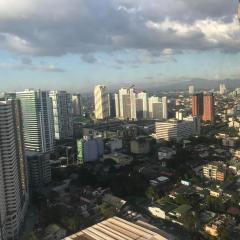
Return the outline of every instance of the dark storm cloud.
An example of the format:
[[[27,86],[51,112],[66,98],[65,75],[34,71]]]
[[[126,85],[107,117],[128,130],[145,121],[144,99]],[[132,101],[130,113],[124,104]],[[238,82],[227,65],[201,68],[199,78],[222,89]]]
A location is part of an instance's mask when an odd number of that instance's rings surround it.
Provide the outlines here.
[[[235,16],[237,1],[215,0],[147,0],[50,0],[22,0],[20,5],[16,0],[3,0],[0,4],[0,47],[15,52],[31,55],[59,56],[66,54],[81,54],[83,60],[90,63],[97,62],[93,53],[119,51],[127,49],[134,49],[148,51],[154,55],[160,53],[166,49],[171,49],[175,51],[190,50],[203,51],[211,49],[219,49],[223,51],[234,52],[240,52],[240,36],[237,22]]]

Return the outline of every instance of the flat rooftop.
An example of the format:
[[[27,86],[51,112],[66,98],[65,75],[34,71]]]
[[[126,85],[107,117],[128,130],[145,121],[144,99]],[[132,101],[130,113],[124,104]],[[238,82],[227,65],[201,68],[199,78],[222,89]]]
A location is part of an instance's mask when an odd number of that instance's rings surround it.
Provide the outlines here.
[[[147,228],[132,223],[117,217],[114,217],[109,219],[92,226],[73,235],[66,238],[64,239],[67,240],[166,240],[170,238],[163,236],[158,233],[152,231]]]

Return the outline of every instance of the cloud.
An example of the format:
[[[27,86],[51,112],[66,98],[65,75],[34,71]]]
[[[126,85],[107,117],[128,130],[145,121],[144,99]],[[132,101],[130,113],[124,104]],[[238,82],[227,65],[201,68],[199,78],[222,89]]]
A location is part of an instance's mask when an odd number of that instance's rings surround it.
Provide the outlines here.
[[[58,73],[65,72],[65,70],[61,68],[57,67],[53,65],[46,65],[40,64],[42,65],[34,65],[30,59],[24,58],[23,58],[21,62],[22,63],[17,64],[7,63],[3,63],[5,62],[0,63],[0,69],[4,70],[8,70],[27,71],[47,72],[54,72]]]
[[[136,51],[142,50],[142,52],[148,51],[153,57],[157,54],[173,55],[177,52],[189,50],[198,51],[205,51],[211,49],[216,49],[233,53],[240,52],[240,31],[236,16],[237,0],[232,1],[220,0],[150,0],[87,0],[33,0],[21,0],[21,4],[18,0],[1,0],[0,5],[0,48],[14,52],[31,56],[59,56],[67,54],[80,54],[84,62],[94,63],[98,60],[94,57],[94,53],[112,53],[128,49]],[[173,54],[164,54],[171,49]]]

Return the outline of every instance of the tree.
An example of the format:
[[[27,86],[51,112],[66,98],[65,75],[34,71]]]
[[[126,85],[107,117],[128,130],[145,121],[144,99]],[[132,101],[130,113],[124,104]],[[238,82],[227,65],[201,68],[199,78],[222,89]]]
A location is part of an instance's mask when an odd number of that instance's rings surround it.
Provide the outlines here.
[[[39,239],[33,231],[27,238],[27,240],[38,240]]]
[[[100,207],[100,210],[101,214],[105,217],[103,218],[109,218],[115,216],[117,212],[116,211],[115,209],[108,204],[107,203],[103,203]]]
[[[157,187],[151,186],[149,187],[148,187],[145,194],[146,194],[147,198],[151,200],[152,202],[157,200],[159,198],[159,194],[157,189],[155,188]]]

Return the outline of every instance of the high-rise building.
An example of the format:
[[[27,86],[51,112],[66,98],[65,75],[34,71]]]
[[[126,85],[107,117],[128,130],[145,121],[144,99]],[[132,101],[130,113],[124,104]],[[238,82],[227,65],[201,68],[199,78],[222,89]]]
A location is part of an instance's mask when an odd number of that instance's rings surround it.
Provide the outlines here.
[[[189,88],[189,94],[192,95],[195,93],[195,89],[194,85],[190,85]]]
[[[196,93],[198,94],[194,94],[192,97],[192,115],[195,116],[202,118],[203,112],[203,93]]]
[[[146,91],[142,91],[138,93],[137,92],[136,105],[136,115],[137,119],[148,119],[148,93],[144,92]]]
[[[79,116],[83,114],[82,103],[82,99],[80,94],[73,94],[72,97],[72,101],[73,115],[75,116]]]
[[[72,104],[72,96],[68,93],[65,91],[51,91],[50,90],[49,95],[52,100],[53,109],[54,125],[55,138],[56,140],[60,140],[71,139],[73,136],[73,116],[72,111],[73,113]]]
[[[155,119],[162,120],[163,118],[162,106],[162,102],[161,102],[159,97],[153,96],[148,99],[149,105],[149,119]]]
[[[54,137],[54,124],[53,115],[52,102],[47,91],[35,90],[26,89],[25,91],[21,92],[17,92],[17,98],[21,100],[22,109],[23,115],[24,137],[25,143],[25,149],[29,151],[44,152],[49,152],[54,150],[54,144],[55,146]]]
[[[24,145],[22,118],[22,114],[20,101],[15,100],[0,101],[0,239],[19,239],[19,232],[24,219],[28,203],[28,176]]]
[[[110,94],[109,92],[108,96],[109,110],[109,116],[113,118],[114,117],[116,117],[116,107],[115,100],[115,96],[114,94]]]
[[[168,102],[167,97],[162,97],[162,105],[163,119],[166,119],[164,120],[168,119]]]
[[[122,119],[131,119],[131,101],[129,89],[125,88],[121,88],[119,91],[118,98],[119,96],[119,118]]]
[[[29,180],[29,185],[32,192],[36,192],[40,190],[43,186],[50,182],[51,182],[51,174],[50,157],[50,153],[27,152],[26,152],[28,164],[29,174],[30,179]]]
[[[203,118],[202,116],[203,121],[208,121],[213,122],[214,120],[214,113],[215,115],[214,106],[214,97],[213,93],[209,94],[208,94],[204,96],[204,101]]]
[[[119,98],[119,94],[117,93],[114,94],[115,100],[115,106],[116,116],[115,114],[116,118],[120,118],[120,107]]]
[[[95,112],[95,118],[99,120],[101,120],[105,119],[109,117],[109,106],[107,90],[106,86],[100,85],[96,85],[94,89],[94,94]]]

